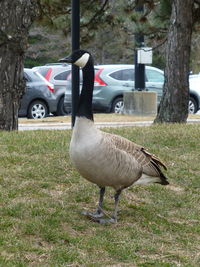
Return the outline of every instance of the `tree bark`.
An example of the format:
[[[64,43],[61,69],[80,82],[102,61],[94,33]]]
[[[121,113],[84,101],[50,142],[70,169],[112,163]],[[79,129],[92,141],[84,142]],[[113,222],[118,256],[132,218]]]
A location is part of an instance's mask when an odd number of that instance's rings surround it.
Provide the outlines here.
[[[27,43],[29,29],[33,21],[37,14],[36,1],[32,0],[1,0],[0,4],[0,75],[0,130],[14,130],[18,129],[18,112],[20,100],[25,90],[25,83],[23,77],[23,68],[24,54],[27,48]]]
[[[172,11],[170,20],[170,24],[167,41],[166,54],[165,81],[163,91],[163,96],[160,104],[160,108],[157,116],[154,122],[177,122],[179,123],[186,122],[188,114],[189,88],[189,82],[188,78],[190,69],[189,68],[190,57],[191,43],[192,29],[193,25],[193,12],[194,0],[172,0]]]

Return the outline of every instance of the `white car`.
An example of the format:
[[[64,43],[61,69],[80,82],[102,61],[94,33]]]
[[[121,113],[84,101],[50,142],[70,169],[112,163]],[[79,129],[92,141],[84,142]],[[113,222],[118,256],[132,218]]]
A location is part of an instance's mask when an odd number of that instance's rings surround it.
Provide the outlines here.
[[[189,109],[189,113],[196,113],[199,109],[200,111],[200,75],[190,75],[189,80],[190,94]]]

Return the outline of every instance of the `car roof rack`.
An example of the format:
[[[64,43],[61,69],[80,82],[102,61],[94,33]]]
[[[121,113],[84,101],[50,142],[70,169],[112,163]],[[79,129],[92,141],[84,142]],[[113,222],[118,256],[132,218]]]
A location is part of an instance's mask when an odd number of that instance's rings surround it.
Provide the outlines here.
[[[56,65],[60,66],[58,65],[67,66],[70,64],[64,63],[48,63],[46,64],[45,65],[45,66]]]

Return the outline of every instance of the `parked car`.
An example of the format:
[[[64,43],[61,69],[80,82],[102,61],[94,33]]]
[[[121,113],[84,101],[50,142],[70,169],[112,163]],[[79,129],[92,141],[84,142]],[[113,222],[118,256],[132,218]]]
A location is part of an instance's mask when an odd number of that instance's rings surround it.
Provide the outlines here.
[[[67,84],[67,78],[68,76],[71,72],[71,65],[66,64],[54,63],[50,63],[52,64],[47,64],[43,66],[34,67],[33,70],[37,70],[45,79],[54,85],[54,93],[57,100],[57,110],[53,114],[59,116],[67,114],[64,110],[63,106],[64,100],[64,96]]]
[[[134,85],[134,65],[99,65],[95,67],[95,76],[93,98],[93,109],[96,111],[110,112],[121,113],[123,110],[123,92],[128,91],[135,90]],[[153,91],[157,93],[157,101],[158,107],[163,93],[164,73],[163,71],[157,68],[149,66],[146,66],[145,69],[146,91]],[[196,113],[200,106],[200,96],[197,90],[191,87],[190,93],[189,110],[190,113]],[[66,112],[71,112],[71,83],[69,83],[66,90],[65,95],[64,104],[64,108]],[[82,72],[80,72],[80,87],[82,82]],[[71,82],[71,75],[69,75],[67,80]]]
[[[95,111],[112,112],[118,113],[122,112],[123,108],[123,93],[126,91],[134,90],[134,65],[96,65],[95,68],[95,76],[93,98],[93,108]],[[150,91],[156,91],[158,95],[158,101],[159,103],[162,95],[162,90],[164,79],[163,73],[160,69],[148,66],[146,66],[146,89]],[[64,107],[67,112],[71,112],[71,84],[68,84],[66,92],[65,91]],[[82,84],[82,74],[80,71],[80,80]],[[68,80],[71,81],[71,77],[69,74]]]
[[[20,117],[24,116],[33,119],[43,118],[46,117],[49,113],[53,113],[56,112],[57,106],[57,101],[53,92],[54,90],[54,86],[50,83],[44,79],[44,77],[34,70],[25,68],[24,71],[24,77],[26,81],[26,90],[20,102],[20,107],[18,112],[19,116]]]
[[[191,75],[189,78],[190,93],[189,108],[189,113],[193,114],[197,112],[200,108],[200,75]]]

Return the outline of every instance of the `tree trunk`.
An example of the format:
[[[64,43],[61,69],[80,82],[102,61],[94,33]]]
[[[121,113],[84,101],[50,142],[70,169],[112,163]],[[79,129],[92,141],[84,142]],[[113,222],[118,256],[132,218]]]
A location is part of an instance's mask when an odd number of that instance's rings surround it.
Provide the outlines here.
[[[157,116],[154,122],[180,122],[178,123],[186,122],[188,114],[189,88],[189,82],[188,78],[190,69],[189,68],[191,41],[193,21],[193,16],[192,12],[193,10],[194,0],[172,0],[172,12],[170,20],[170,26],[168,34],[166,52],[165,82],[164,84],[163,95],[161,102],[159,111]]]
[[[25,83],[23,77],[23,66],[24,54],[27,48],[27,42],[29,29],[36,15],[37,10],[36,7],[36,1],[32,0],[1,0],[0,4],[0,75],[0,130],[16,130],[18,127],[18,112],[20,100],[24,92],[25,88]]]

